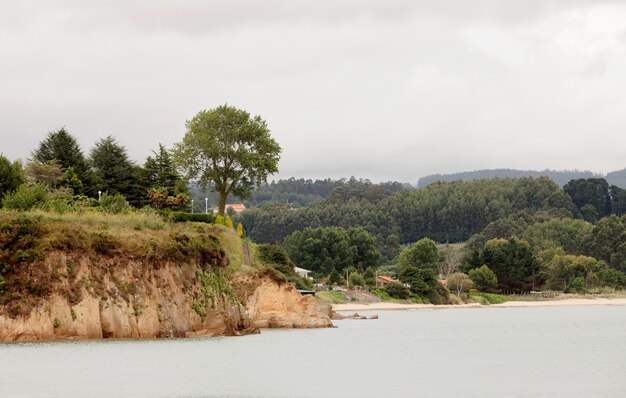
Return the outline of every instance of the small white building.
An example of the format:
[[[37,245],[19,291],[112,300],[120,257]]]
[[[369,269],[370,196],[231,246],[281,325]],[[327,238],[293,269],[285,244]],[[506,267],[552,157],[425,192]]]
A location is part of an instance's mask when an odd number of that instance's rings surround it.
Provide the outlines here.
[[[308,276],[312,271],[298,267],[294,267],[294,271],[301,277],[307,279],[312,279]]]

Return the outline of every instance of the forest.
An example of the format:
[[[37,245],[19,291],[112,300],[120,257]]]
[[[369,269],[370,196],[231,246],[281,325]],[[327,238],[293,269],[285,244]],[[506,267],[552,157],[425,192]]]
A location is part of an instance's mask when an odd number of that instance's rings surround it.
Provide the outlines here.
[[[435,302],[447,302],[447,291],[437,281],[442,278],[450,282],[448,288],[460,292],[472,286],[487,292],[526,292],[538,289],[585,292],[604,288],[619,289],[626,287],[626,190],[597,175],[567,181],[562,187],[549,177],[496,178],[435,182],[418,189],[398,182],[374,183],[367,179],[311,180],[293,178],[262,183],[238,198],[231,196],[229,202],[244,200],[249,210],[219,218],[218,222],[238,227],[239,232],[273,253],[284,253],[293,264],[310,269],[319,280],[338,284],[345,270],[354,284],[372,284],[375,269],[397,277],[406,285],[392,287],[391,295],[417,297]],[[215,221],[212,215],[198,214],[208,210],[205,198],[209,198],[212,208],[218,198],[196,181],[189,181],[179,172],[172,151],[159,144],[141,166],[130,160],[124,147],[112,136],[99,139],[85,157],[74,136],[63,129],[49,133],[32,152],[28,162],[12,161],[0,155],[0,193],[2,208],[24,210],[35,208],[60,212],[90,207],[112,212],[121,212],[145,208],[160,212],[177,212],[179,220]],[[447,250],[452,243],[463,243],[461,250]]]

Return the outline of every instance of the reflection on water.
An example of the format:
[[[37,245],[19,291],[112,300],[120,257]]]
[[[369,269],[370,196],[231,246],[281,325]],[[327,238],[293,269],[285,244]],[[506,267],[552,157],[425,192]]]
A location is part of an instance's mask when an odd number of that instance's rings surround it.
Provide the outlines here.
[[[206,339],[55,342],[0,345],[0,397],[392,397],[574,397],[626,397],[626,307],[503,308],[453,309],[426,311],[379,311],[380,319],[363,321],[349,320],[337,321],[338,328],[310,330],[274,330],[251,336]]]

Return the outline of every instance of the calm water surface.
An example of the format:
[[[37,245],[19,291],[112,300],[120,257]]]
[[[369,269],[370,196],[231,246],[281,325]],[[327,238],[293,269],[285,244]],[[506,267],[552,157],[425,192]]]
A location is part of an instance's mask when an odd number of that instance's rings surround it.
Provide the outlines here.
[[[446,309],[426,311],[379,311],[380,320],[356,321],[338,321],[336,329],[266,331],[259,335],[229,338],[133,341],[56,342],[0,345],[0,397],[397,397],[603,397],[626,398],[626,306],[586,307]]]

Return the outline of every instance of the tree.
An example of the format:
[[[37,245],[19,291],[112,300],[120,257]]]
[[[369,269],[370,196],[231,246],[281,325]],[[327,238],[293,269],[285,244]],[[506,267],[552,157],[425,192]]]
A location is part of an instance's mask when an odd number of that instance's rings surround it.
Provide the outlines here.
[[[0,154],[0,201],[4,195],[17,189],[24,181],[24,174],[21,163],[18,161],[11,163],[7,158]]]
[[[440,258],[438,249],[434,241],[428,238],[422,238],[411,246],[401,251],[399,258],[398,265],[400,269],[412,266],[416,266],[422,269],[426,269],[431,272],[433,277],[436,276],[440,268]]]
[[[28,163],[26,167],[26,173],[29,178],[30,179],[38,183],[44,183],[50,190],[62,178],[63,172],[59,163],[55,160],[51,160],[44,163],[32,162]]]
[[[476,289],[480,291],[489,292],[495,291],[498,285],[497,277],[495,273],[486,265],[482,265],[481,267],[473,269],[468,272],[468,276],[470,277],[473,282]]]
[[[97,181],[96,185],[97,189],[103,192],[108,192],[110,196],[119,193],[128,197],[131,192],[136,179],[136,166],[129,159],[127,153],[126,148],[120,145],[114,137],[110,135],[101,139],[95,144],[90,153],[90,159],[92,163]]]
[[[594,206],[598,216],[606,216],[611,214],[611,202],[609,192],[609,186],[606,180],[602,178],[590,178],[586,179],[578,179],[572,180],[565,185],[563,189],[572,199],[573,202],[581,212],[586,205]],[[594,213],[591,208],[587,207],[583,215],[592,216]],[[586,221],[592,221],[588,219]]]
[[[517,293],[534,289],[541,284],[541,279],[539,273],[539,264],[534,256],[530,246],[527,241],[513,237],[509,239],[493,239],[486,242],[484,250],[480,257],[480,261],[488,266],[496,275],[500,289]]]
[[[456,272],[450,276],[447,280],[447,287],[452,290],[456,291],[458,297],[461,293],[466,292],[473,287],[473,282],[471,278],[467,275],[460,272]]]
[[[231,193],[240,198],[248,198],[253,188],[267,181],[267,176],[277,172],[281,149],[277,142],[271,137],[266,122],[258,116],[253,117],[247,112],[225,104],[214,109],[201,111],[186,123],[187,131],[181,143],[175,144],[173,153],[175,162],[189,180],[198,178],[203,189],[210,185],[219,193],[219,214],[223,216],[227,197]]]
[[[40,142],[38,147],[31,153],[32,161],[42,164],[51,161],[56,160],[64,172],[67,168],[72,167],[77,177],[84,186],[88,194],[92,195],[98,190],[92,187],[93,179],[87,161],[75,137],[68,133],[64,127],[55,131],[49,132],[45,138]]]
[[[148,156],[144,164],[145,178],[145,185],[149,188],[154,188],[159,187],[166,188],[168,196],[173,196],[178,193],[187,193],[186,185],[176,170],[175,166],[167,149],[161,143],[157,152],[152,150],[153,156]]]
[[[386,291],[391,297],[399,299],[406,299],[410,297],[411,291],[405,286],[399,283],[389,283],[385,288]]]

